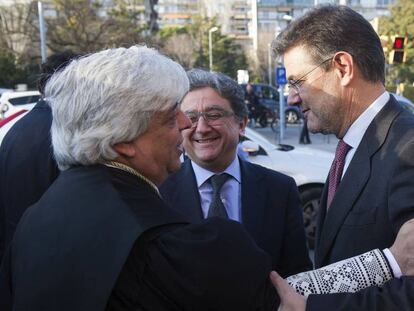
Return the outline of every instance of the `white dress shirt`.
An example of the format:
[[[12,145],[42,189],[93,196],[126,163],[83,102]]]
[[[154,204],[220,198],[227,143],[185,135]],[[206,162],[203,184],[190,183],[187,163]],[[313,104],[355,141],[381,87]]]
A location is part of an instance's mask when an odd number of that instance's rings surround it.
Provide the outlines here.
[[[386,104],[389,100],[390,96],[388,92],[384,92],[354,121],[348,130],[343,138],[343,141],[348,144],[351,148],[346,155],[344,169],[342,174],[342,178],[343,177],[357,149],[363,138],[367,129],[375,117]],[[388,248],[383,251],[392,269],[394,277],[400,278],[402,274],[400,267],[392,254]]]
[[[388,92],[384,92],[355,120],[347,131],[344,137],[343,136],[343,141],[348,144],[351,148],[346,155],[344,169],[342,175],[343,177],[364,135],[367,129],[375,117],[379,112],[385,105],[389,100],[390,96]]]
[[[224,184],[221,189],[221,193],[220,197],[230,219],[241,222],[241,177],[240,164],[238,159],[236,156],[231,164],[225,169],[223,173],[227,173],[231,176]],[[192,166],[194,171],[200,196],[202,210],[204,218],[207,218],[209,207],[212,200],[213,189],[209,181],[209,178],[216,173],[214,173],[203,168],[196,164],[195,162],[191,161]]]

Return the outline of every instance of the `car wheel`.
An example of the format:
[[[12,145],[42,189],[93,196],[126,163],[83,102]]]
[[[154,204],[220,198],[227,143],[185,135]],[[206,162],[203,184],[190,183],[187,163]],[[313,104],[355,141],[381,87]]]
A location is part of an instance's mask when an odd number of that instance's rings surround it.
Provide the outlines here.
[[[316,231],[317,219],[319,211],[320,198],[322,193],[323,187],[314,187],[312,188],[307,188],[302,191],[300,195],[302,203],[303,209],[303,214],[305,230],[309,249],[314,250],[315,246]]]
[[[297,112],[293,110],[290,110],[286,111],[286,122],[289,124],[294,124],[298,122],[299,120],[299,116]]]

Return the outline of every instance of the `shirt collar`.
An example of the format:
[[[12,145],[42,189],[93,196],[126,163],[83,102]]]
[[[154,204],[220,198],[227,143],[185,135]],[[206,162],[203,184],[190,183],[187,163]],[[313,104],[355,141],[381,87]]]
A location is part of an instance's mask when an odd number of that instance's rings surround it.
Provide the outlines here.
[[[121,170],[129,173],[136,176],[137,177],[151,186],[159,196],[160,194],[158,187],[153,183],[153,182],[143,175],[131,167],[119,162],[113,161],[109,161],[105,163],[103,163],[105,166]]]
[[[212,175],[217,174],[215,173],[210,171],[200,166],[196,163],[192,161],[191,162],[194,171],[197,183],[197,187],[199,187],[205,183]],[[222,172],[220,173],[226,173],[233,177],[238,183],[241,183],[241,175],[240,164],[237,156],[236,156],[229,166]]]
[[[386,104],[389,100],[390,96],[388,92],[384,92],[354,121],[346,133],[343,139],[347,144],[353,148],[357,148],[359,145],[367,129],[375,117],[379,112]]]

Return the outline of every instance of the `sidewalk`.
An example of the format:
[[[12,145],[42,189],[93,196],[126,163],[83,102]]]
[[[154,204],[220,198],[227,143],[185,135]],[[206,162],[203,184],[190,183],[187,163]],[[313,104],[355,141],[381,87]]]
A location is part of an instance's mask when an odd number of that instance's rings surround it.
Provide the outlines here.
[[[294,146],[305,146],[316,149],[328,151],[334,153],[337,145],[338,139],[333,135],[314,134],[310,133],[310,139],[312,143],[308,145],[299,144],[299,137],[302,126],[301,122],[300,124],[287,125],[282,143]],[[275,144],[279,144],[279,127],[275,133],[268,127],[265,128],[258,127],[252,128],[264,136],[270,141]]]

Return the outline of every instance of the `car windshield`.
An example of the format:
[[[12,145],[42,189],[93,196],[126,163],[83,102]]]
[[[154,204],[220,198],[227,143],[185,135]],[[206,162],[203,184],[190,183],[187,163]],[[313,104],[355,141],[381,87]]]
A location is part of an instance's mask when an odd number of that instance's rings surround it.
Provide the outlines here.
[[[40,98],[40,95],[33,95],[31,96],[25,96],[13,98],[10,98],[9,101],[13,106],[24,105],[33,103],[37,102]]]

